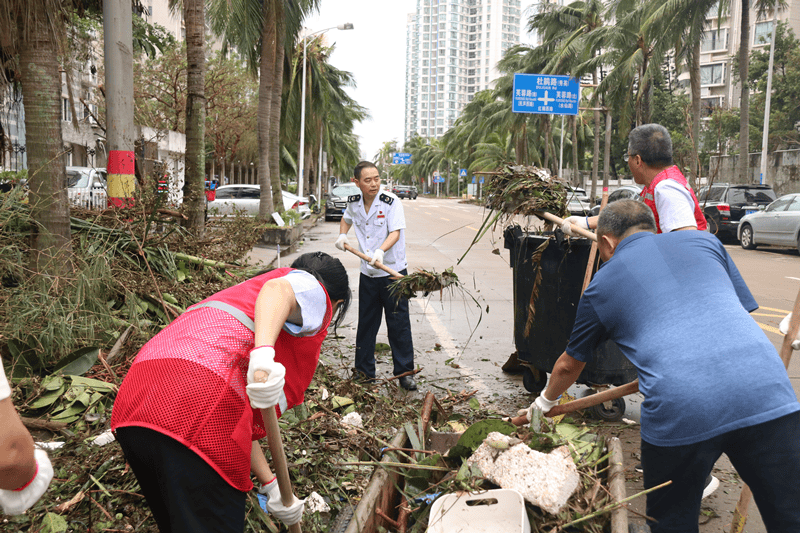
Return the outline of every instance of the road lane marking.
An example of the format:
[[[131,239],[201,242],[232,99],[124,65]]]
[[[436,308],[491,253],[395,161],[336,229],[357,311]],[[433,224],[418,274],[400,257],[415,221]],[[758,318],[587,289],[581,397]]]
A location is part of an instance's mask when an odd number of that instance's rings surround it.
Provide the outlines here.
[[[775,311],[776,312],[789,314],[787,313],[791,312],[790,310],[786,310],[773,308],[763,306],[759,306],[759,310]]]
[[[449,221],[451,220],[443,217],[440,217],[440,219],[445,221]]]
[[[783,335],[779,330],[778,328],[764,324],[760,323],[756,321],[756,322],[762,329],[771,333],[772,333],[783,336]]]
[[[784,318],[785,314],[779,314],[761,313],[753,312],[752,311],[751,316],[760,316],[767,317],[780,318]]]
[[[478,230],[477,229],[470,227],[472,226],[466,226],[467,229],[470,229],[476,232],[480,230]]]
[[[787,279],[795,280],[800,281],[800,278],[792,277],[788,277],[787,275]]]

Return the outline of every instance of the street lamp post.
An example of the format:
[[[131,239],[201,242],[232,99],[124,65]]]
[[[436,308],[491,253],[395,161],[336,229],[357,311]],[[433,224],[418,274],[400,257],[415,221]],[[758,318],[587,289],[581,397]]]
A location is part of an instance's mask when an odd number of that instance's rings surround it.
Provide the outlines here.
[[[301,102],[301,112],[300,139],[298,163],[298,185],[297,192],[298,196],[303,196],[304,151],[305,127],[306,86],[306,79],[307,75],[306,71],[307,51],[306,46],[308,37],[319,34],[332,29],[346,30],[350,30],[354,27],[352,23],[344,23],[344,24],[324,29],[304,35],[303,40],[303,52]]]

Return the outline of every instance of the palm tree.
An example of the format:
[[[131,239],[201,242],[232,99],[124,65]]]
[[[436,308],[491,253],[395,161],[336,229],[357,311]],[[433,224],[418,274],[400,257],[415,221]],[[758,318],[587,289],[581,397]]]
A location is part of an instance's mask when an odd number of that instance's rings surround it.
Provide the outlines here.
[[[32,247],[31,268],[34,273],[55,278],[72,270],[71,254],[72,250],[61,122],[61,77],[58,59],[60,54],[59,43],[63,42],[66,27],[64,5],[60,0],[44,0],[33,2],[26,0],[8,0],[0,12],[0,29],[5,37],[2,52],[11,57],[18,54],[18,64],[15,69],[21,85],[25,108],[26,145],[29,175],[29,202],[36,225],[32,232]]]
[[[206,113],[205,80],[205,0],[184,0],[187,59],[186,141],[186,170],[183,190],[184,204],[187,208],[187,218],[183,225],[199,238],[203,238],[205,227],[204,198],[205,166],[205,127]]]

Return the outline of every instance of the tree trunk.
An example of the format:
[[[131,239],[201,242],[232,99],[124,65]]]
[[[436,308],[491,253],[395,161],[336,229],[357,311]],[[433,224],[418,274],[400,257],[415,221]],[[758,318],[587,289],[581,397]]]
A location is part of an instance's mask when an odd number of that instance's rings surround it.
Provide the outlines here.
[[[590,206],[595,203],[598,174],[600,143],[600,123],[601,115],[599,110],[594,110],[594,145],[592,169],[592,173],[591,188],[589,192]]]
[[[205,136],[206,100],[204,91],[205,79],[205,17],[204,0],[185,0],[185,16],[187,51],[187,89],[186,112],[186,169],[183,190],[183,197],[187,218],[181,224],[198,238],[203,238],[205,230],[204,174],[205,166]]]
[[[516,164],[528,164],[529,162],[527,159],[527,136],[526,132],[527,121],[524,121],[522,125],[521,130],[516,137]]]
[[[272,165],[270,159],[270,139],[271,125],[270,121],[271,109],[274,104],[280,107],[280,100],[273,102],[273,86],[275,82],[274,64],[275,36],[274,13],[271,8],[273,3],[265,0],[262,4],[262,17],[263,25],[262,32],[257,121],[258,152],[259,156],[258,179],[260,190],[259,216],[264,219],[270,219],[272,213],[276,211],[275,204],[282,206],[282,202],[274,202],[274,197],[272,189]]]
[[[692,151],[692,166],[691,173],[689,177],[689,183],[693,190],[697,190],[697,181],[700,173],[699,150],[700,125],[701,121],[700,115],[701,111],[700,64],[700,54],[701,46],[699,40],[693,44],[690,60],[690,79],[692,106],[692,129],[691,133]]]
[[[40,275],[57,277],[71,272],[73,268],[67,184],[64,160],[61,112],[61,80],[55,36],[49,26],[47,19],[50,15],[40,8],[31,7],[36,12],[25,21],[19,21],[19,34],[27,37],[21,44],[19,55],[22,91],[25,107],[26,144],[29,176],[28,183],[30,189],[29,198],[32,216],[37,223],[32,230],[32,240],[31,269]],[[23,23],[35,26],[23,29]]]
[[[274,83],[272,87],[272,100],[273,104],[270,110],[270,138],[269,155],[270,165],[273,170],[271,177],[271,186],[272,198],[276,198],[280,201],[274,201],[274,207],[279,213],[283,213],[282,188],[280,177],[280,140],[282,105],[282,93],[286,38],[286,27],[284,5],[282,1],[277,1],[275,5],[274,28],[275,32],[273,61],[274,77]]]
[[[572,117],[572,157],[573,177],[572,182],[574,186],[579,187],[583,185],[581,182],[578,166],[578,142],[577,131],[578,115]]]
[[[749,92],[748,73],[750,29],[749,24],[750,4],[749,0],[742,0],[741,27],[741,37],[739,49],[739,72],[741,87],[740,114],[740,144],[737,174],[739,179],[739,183],[747,183],[751,181],[749,177]]]
[[[609,108],[605,113],[605,140],[604,161],[603,190],[606,191],[609,185],[610,173],[611,163],[610,165],[611,156],[610,156],[612,136],[612,119]]]

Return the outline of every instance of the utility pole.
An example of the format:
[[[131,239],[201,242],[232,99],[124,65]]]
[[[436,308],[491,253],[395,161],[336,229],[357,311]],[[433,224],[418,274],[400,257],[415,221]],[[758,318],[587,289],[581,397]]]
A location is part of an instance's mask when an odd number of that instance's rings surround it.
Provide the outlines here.
[[[760,171],[760,183],[773,185],[772,180],[768,179],[767,170],[768,141],[769,131],[773,70],[774,57],[776,41],[777,25],[778,20],[776,11],[773,18],[768,71],[765,106],[764,123],[762,138],[762,145]]]
[[[107,130],[108,162],[107,166],[109,203],[118,207],[129,205],[132,201],[135,185],[134,141],[135,137],[133,85],[132,32],[132,12],[130,0],[105,0],[103,4],[104,27],[105,81],[107,112],[106,120]]]

